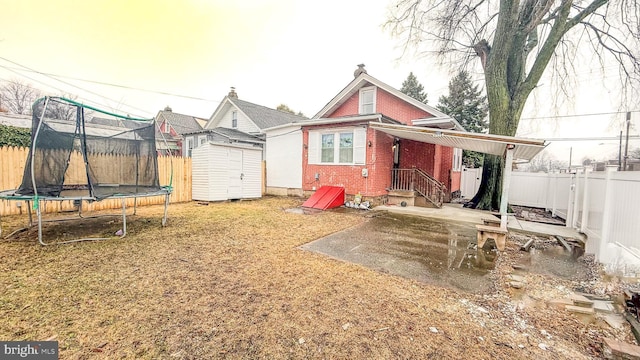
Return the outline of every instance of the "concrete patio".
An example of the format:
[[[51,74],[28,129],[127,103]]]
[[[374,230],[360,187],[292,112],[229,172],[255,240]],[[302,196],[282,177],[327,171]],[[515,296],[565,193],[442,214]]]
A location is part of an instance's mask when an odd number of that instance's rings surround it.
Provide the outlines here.
[[[492,213],[488,211],[464,208],[459,204],[444,204],[442,208],[430,208],[411,206],[404,207],[393,205],[382,205],[373,209],[377,211],[388,211],[394,213],[424,217],[477,224],[482,224],[484,218],[489,218],[498,219]],[[568,238],[572,238],[586,240],[586,236],[580,233],[575,229],[563,226],[526,221],[517,219],[513,216],[509,216],[507,226],[509,231],[521,232],[541,236],[552,236],[557,235]]]

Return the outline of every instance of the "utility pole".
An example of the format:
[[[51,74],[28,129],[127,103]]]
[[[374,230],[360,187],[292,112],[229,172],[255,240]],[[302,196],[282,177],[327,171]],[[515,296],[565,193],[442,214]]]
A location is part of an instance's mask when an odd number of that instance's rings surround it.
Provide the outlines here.
[[[622,142],[623,132],[624,131],[620,130],[619,139],[619,145],[618,164],[618,171],[621,171],[622,167]]]
[[[631,112],[627,112],[626,115],[626,139],[624,156],[623,163],[623,167],[622,171],[626,171],[627,169],[628,149],[629,135],[629,131],[631,116]]]

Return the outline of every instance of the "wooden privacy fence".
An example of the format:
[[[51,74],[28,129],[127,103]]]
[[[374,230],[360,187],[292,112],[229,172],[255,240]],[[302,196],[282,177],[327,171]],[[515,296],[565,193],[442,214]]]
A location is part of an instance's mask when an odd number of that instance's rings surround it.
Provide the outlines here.
[[[171,156],[158,156],[158,168],[160,185],[165,186],[171,183],[173,190],[170,199],[170,203],[191,201],[191,158],[187,158]],[[9,190],[18,188],[21,184],[26,160],[29,152],[29,148],[13,147],[0,147],[0,190]],[[135,171],[135,165],[130,157],[120,155],[100,154],[89,155],[100,160],[93,170],[116,183],[120,183],[126,172]],[[65,176],[65,184],[86,184],[86,174],[83,160],[80,153],[74,152],[71,157],[69,166]],[[89,211],[107,209],[118,209],[122,206],[121,199],[108,199],[98,202],[83,202],[83,211]],[[26,204],[20,201],[14,201],[0,200],[0,215],[20,214],[26,212]],[[71,200],[47,202],[43,208],[43,212],[71,211],[77,208]],[[165,201],[163,195],[155,197],[133,198],[127,199],[127,207],[132,207],[135,201],[138,206],[161,204]]]

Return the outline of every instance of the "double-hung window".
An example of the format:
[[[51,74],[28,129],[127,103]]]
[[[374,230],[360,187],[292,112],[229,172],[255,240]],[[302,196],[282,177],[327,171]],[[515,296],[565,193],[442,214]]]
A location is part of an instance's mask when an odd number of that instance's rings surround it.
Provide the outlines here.
[[[233,111],[232,114],[232,124],[231,124],[233,129],[237,129],[238,127],[237,111]]]
[[[335,151],[334,148],[334,144],[335,134],[322,134],[321,151],[321,163],[334,163],[334,155]]]
[[[339,163],[353,163],[353,132],[346,133],[340,133],[339,136],[340,141],[339,146]]]
[[[376,96],[376,87],[369,87],[367,88],[361,88],[359,95],[359,114],[371,114],[375,113],[376,108],[376,104],[375,100]]]
[[[309,131],[308,160],[310,164],[345,165],[364,164],[366,152],[365,148],[366,138],[366,128],[357,127],[355,128],[314,131]]]

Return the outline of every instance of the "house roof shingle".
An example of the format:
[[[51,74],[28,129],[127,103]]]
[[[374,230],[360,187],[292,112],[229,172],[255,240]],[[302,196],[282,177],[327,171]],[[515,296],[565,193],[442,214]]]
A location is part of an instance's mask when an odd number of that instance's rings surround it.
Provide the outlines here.
[[[164,110],[160,110],[156,118],[159,123],[162,123],[161,117],[168,122],[175,130],[179,134],[183,134],[200,130],[203,128],[196,119],[195,117],[187,115],[176,113],[172,111]]]
[[[228,98],[230,102],[234,104],[258,126],[261,130],[272,127],[285,124],[299,122],[307,119],[306,117],[286,112],[273,109],[235,98]]]

